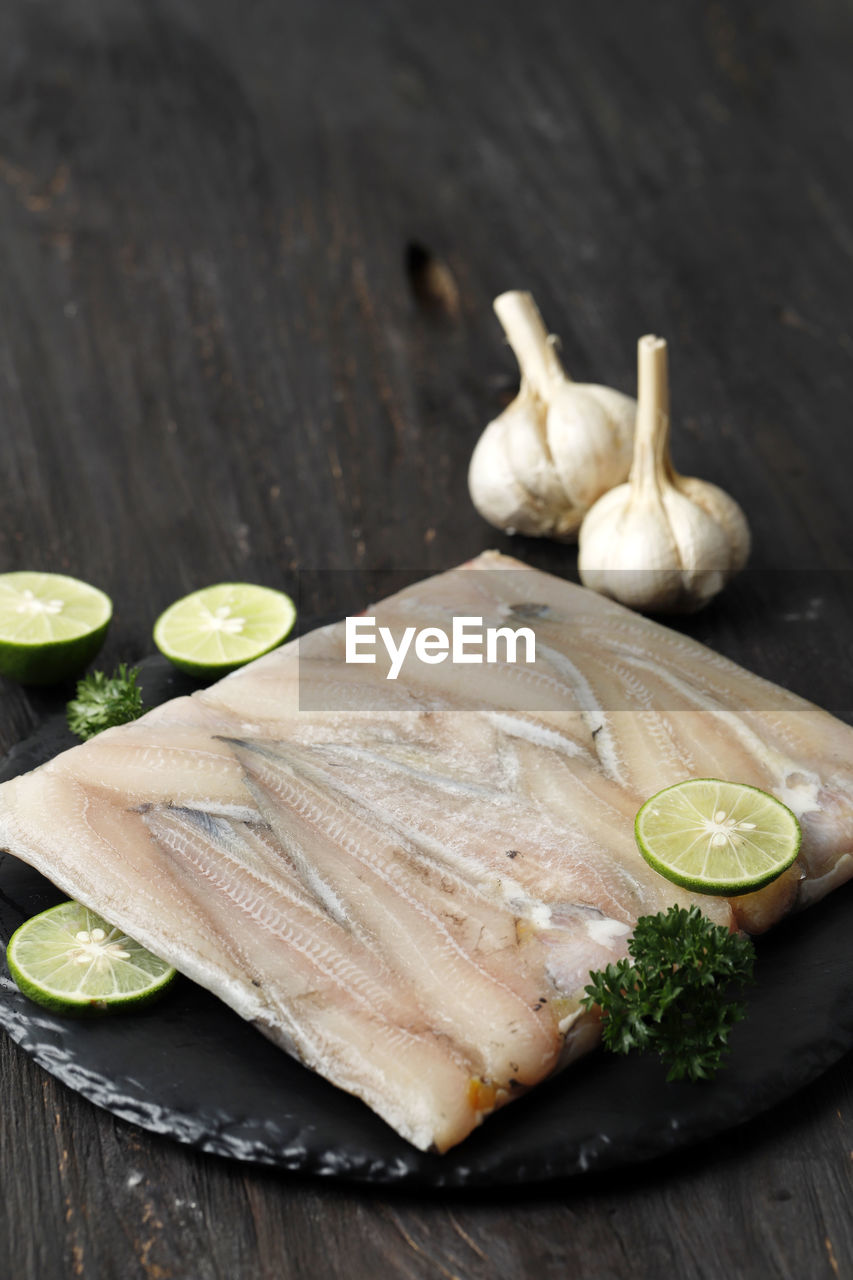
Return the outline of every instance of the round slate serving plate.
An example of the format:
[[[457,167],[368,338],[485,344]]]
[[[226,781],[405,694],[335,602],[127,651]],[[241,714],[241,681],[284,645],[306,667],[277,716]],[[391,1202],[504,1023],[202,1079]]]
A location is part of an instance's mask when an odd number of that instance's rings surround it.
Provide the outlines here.
[[[733,1030],[729,1065],[712,1084],[667,1084],[657,1059],[594,1054],[500,1112],[444,1157],[417,1152],[364,1105],[295,1062],[208,993],[182,977],[159,1004],[142,1012],[83,1022],[57,1018],[21,997],[4,968],[0,983],[0,1024],[35,1061],[70,1087],[117,1116],[200,1149],[233,1158],[361,1182],[428,1187],[507,1187],[546,1181],[647,1159],[729,1129],[791,1096],[853,1048],[853,965],[849,962],[853,890],[852,883],[758,941],[757,985],[751,991],[747,1018]],[[5,944],[17,924],[63,897],[42,877],[8,854],[0,854],[0,937]],[[0,770],[0,781],[31,768],[73,743],[59,714],[12,752]],[[158,657],[141,664],[147,706],[195,688]]]

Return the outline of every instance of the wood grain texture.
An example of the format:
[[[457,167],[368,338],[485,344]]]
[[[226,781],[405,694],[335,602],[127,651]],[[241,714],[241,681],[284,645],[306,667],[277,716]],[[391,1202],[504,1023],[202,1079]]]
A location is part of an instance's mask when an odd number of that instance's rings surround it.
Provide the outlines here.
[[[851,384],[853,13],[841,0],[777,0],[543,5],[443,0],[65,0],[7,0],[0,8],[0,453],[4,482],[0,569],[39,567],[79,574],[112,594],[117,613],[103,662],[143,657],[156,613],[185,590],[230,577],[292,587],[301,568],[348,570],[355,596],[373,569],[440,569],[491,544],[513,550],[538,566],[574,575],[574,551],[528,540],[512,544],[479,521],[467,498],[465,467],[477,434],[513,393],[516,373],[490,310],[492,296],[512,286],[532,289],[574,375],[633,390],[635,338],[653,330],[670,339],[677,465],[723,485],[746,507],[755,533],[754,571],[685,628],[754,668],[853,718],[849,388]],[[107,1117],[57,1085],[5,1039],[0,1044],[0,1275],[91,1278],[500,1277],[842,1277],[853,1274],[853,1081],[848,1060],[787,1106],[728,1137],[656,1166],[520,1197],[418,1201],[356,1192],[202,1158]],[[0,748],[9,748],[59,699],[3,685]]]

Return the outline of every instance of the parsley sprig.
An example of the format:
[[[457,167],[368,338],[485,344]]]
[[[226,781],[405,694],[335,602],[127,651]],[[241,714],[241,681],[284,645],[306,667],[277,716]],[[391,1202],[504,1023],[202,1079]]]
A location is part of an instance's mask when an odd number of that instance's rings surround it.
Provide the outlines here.
[[[668,1081],[686,1078],[692,1081],[713,1078],[728,1050],[728,1035],[731,1027],[745,1015],[744,1003],[732,998],[732,989],[745,986],[753,977],[754,947],[748,938],[708,921],[695,905],[687,909],[674,906],[665,912],[639,918],[629,945],[630,956],[591,974],[583,1002],[587,1010],[598,1004],[602,1012],[602,1040],[605,1047],[623,1055],[634,1049],[657,1051],[668,1071]]]
[[[88,739],[108,728],[134,720],[143,713],[142,693],[137,684],[139,668],[129,668],[122,662],[110,677],[104,671],[96,671],[77,682],[76,697],[67,704],[67,719],[70,730],[82,739]]]

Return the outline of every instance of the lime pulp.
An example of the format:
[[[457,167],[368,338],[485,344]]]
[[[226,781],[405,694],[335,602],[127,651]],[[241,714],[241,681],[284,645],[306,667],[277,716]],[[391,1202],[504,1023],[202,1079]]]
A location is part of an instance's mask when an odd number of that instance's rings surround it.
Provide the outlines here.
[[[40,913],[23,923],[12,936],[7,948],[7,960],[12,977],[24,995],[40,1005],[60,1014],[95,1014],[142,1006],[157,998],[175,978],[176,970],[91,910],[74,901],[67,901]]]
[[[797,818],[789,808],[773,796],[751,785],[714,779],[689,779],[659,791],[642,806],[635,819],[635,837],[641,854],[654,869],[674,883],[697,892],[730,897],[756,891],[772,881],[794,862],[800,849],[801,831]]]
[[[292,600],[285,593],[265,587],[242,583],[224,583],[202,589],[178,600],[159,617],[154,628],[154,641],[162,653],[179,669],[200,678],[217,678],[265,654],[283,642],[291,631],[296,617],[296,610]]]
[[[101,649],[112,615],[112,604],[108,596],[97,588],[68,576],[50,573],[19,571],[0,574],[0,673],[23,684],[44,685],[71,679],[81,673]]]

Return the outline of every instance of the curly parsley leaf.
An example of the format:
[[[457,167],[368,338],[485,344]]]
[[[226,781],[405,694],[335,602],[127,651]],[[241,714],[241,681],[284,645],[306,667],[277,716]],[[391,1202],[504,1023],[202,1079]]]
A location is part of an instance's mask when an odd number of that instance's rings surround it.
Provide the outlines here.
[[[598,1004],[602,1015],[602,1042],[607,1049],[623,1055],[635,1049],[657,1051],[667,1069],[667,1080],[687,1079],[694,1081],[713,1078],[728,1050],[728,1036],[732,1026],[744,1016],[744,1003],[732,997],[732,990],[744,987],[753,977],[754,949],[750,940],[706,919],[696,906],[687,909],[674,906],[665,912],[639,918],[629,945],[630,957],[591,974],[582,1003],[588,1010]]]
[[[77,682],[76,697],[67,704],[67,720],[71,732],[83,739],[88,739],[108,728],[131,721],[139,717],[143,711],[142,693],[137,684],[139,669],[120,664],[110,677],[104,671],[96,671]]]

